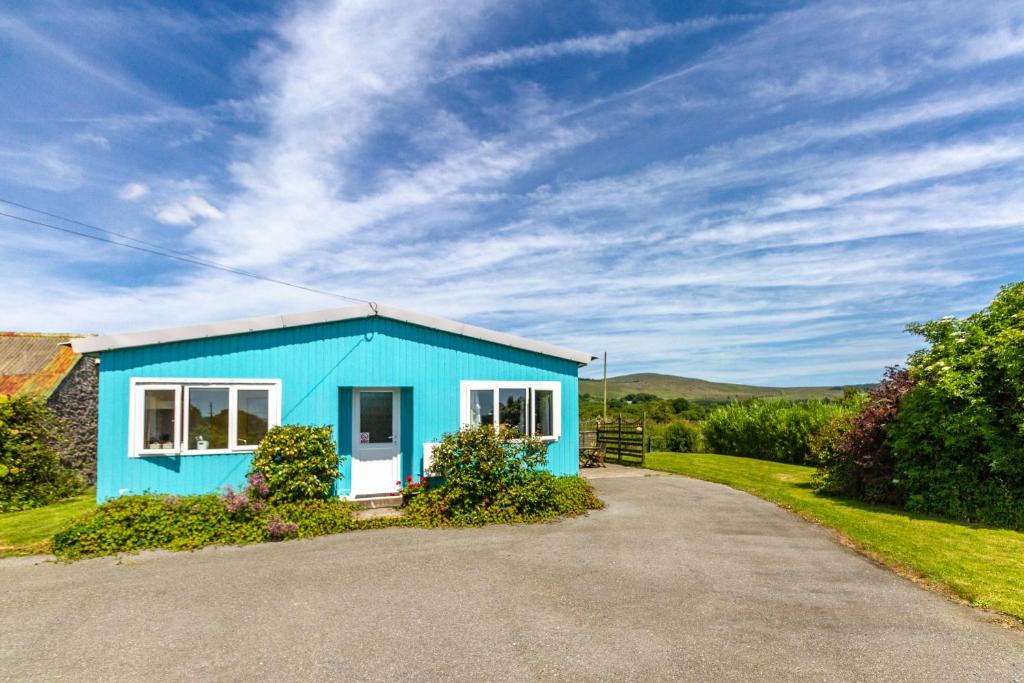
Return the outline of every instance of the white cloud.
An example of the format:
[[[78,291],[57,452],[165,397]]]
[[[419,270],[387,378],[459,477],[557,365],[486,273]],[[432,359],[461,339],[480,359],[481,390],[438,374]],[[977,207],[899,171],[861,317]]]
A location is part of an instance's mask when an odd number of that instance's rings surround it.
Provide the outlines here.
[[[238,106],[252,126],[226,150],[230,161],[175,184],[153,181],[157,220],[179,226],[188,251],[278,277],[613,355],[613,370],[646,369],[745,381],[850,373],[863,380],[902,358],[915,342],[901,334],[904,321],[977,308],[990,279],[1006,278],[1023,245],[1018,238],[1024,194],[1014,181],[1024,172],[1024,131],[1011,118],[1024,99],[1024,84],[997,72],[955,79],[955,71],[989,63],[996,54],[1013,54],[1014,33],[998,33],[1007,21],[976,7],[819,4],[766,17],[754,30],[729,37],[690,64],[669,59],[617,93],[580,84],[569,102],[560,90],[499,74],[511,92],[495,98],[486,86],[445,99],[453,84],[435,80],[447,71],[477,72],[557,57],[580,59],[599,74],[601,58],[680,33],[679,24],[660,24],[477,55],[466,50],[496,29],[487,3],[322,2],[287,15],[251,64],[260,86]],[[44,287],[81,258],[71,249],[61,260],[8,279],[25,283],[1,295],[10,318],[107,332],[336,305],[332,300],[212,271],[201,278],[177,264],[149,280],[112,284],[72,278]],[[969,36],[994,36],[1003,48],[956,50]],[[120,125],[159,125],[159,109]],[[45,239],[25,234],[24,249],[44,249]],[[195,120],[195,111],[173,111],[182,122]]]
[[[190,195],[182,200],[163,205],[157,209],[155,216],[157,220],[165,224],[182,225],[194,225],[198,219],[215,220],[220,220],[224,218],[224,214],[205,199],[197,195]]]
[[[750,21],[755,17],[741,16],[709,17],[674,23],[664,23],[640,29],[622,29],[611,33],[580,36],[548,43],[511,48],[473,56],[457,60],[447,69],[446,76],[452,76],[475,72],[506,68],[519,64],[572,55],[600,55],[626,52],[634,47],[668,37],[676,37],[742,21]]]
[[[117,195],[120,199],[128,201],[134,201],[148,194],[149,192],[149,187],[145,184],[133,182],[123,185],[118,191]]]

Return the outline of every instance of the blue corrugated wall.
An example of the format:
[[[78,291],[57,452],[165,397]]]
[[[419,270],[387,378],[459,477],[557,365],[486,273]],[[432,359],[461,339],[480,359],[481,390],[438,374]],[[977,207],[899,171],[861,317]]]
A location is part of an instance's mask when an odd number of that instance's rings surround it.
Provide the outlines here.
[[[242,378],[281,379],[283,424],[331,425],[337,434],[339,454],[351,455],[351,387],[402,387],[402,475],[420,476],[422,445],[459,428],[459,392],[461,380],[560,381],[562,385],[562,437],[549,448],[549,469],[556,474],[575,474],[578,470],[578,368],[574,362],[383,318],[360,319],[102,352],[100,367],[97,497],[99,501],[126,493],[152,492],[186,494],[216,491],[225,485],[242,486],[251,461],[249,454],[127,457],[130,378]],[[338,493],[349,493],[350,458],[345,458]]]

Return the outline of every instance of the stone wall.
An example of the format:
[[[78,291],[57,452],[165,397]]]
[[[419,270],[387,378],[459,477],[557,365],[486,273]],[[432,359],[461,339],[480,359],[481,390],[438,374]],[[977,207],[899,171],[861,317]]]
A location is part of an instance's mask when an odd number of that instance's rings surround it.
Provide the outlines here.
[[[98,360],[84,355],[47,401],[48,406],[65,421],[70,447],[64,455],[65,464],[83,474],[89,482],[95,482],[97,455],[98,395]]]

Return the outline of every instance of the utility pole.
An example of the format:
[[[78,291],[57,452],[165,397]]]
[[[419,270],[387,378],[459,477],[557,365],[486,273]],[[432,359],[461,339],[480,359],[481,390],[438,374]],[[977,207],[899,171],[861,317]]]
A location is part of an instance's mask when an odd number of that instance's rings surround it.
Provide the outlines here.
[[[603,420],[607,422],[607,351],[604,352],[603,377]]]

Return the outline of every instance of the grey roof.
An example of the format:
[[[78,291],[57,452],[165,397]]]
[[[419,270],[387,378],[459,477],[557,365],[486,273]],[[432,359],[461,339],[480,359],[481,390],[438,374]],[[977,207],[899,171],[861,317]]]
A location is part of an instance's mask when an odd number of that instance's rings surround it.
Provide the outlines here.
[[[76,353],[93,353],[118,349],[229,335],[378,316],[533,352],[574,361],[584,366],[596,357],[590,354],[436,317],[411,312],[379,304],[373,304],[330,309],[306,313],[277,315],[207,324],[75,339],[71,340],[72,347]]]

